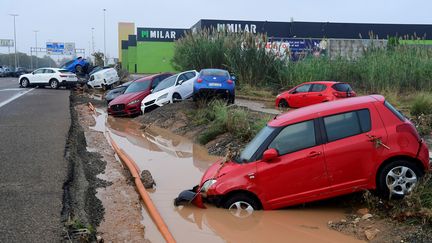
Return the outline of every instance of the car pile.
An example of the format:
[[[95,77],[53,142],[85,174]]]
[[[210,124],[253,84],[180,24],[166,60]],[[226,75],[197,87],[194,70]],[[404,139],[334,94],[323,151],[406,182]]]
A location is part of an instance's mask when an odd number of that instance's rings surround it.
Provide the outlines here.
[[[191,98],[195,101],[201,99],[210,99],[222,97],[228,100],[228,103],[234,103],[235,97],[235,77],[229,74],[228,71],[220,69],[204,69],[199,72],[192,70],[182,72],[177,74],[167,73],[158,74],[138,79],[114,89],[106,94],[105,98],[108,103],[108,114],[115,116],[134,116],[147,113],[166,104],[178,102]],[[90,79],[89,84],[93,81]]]

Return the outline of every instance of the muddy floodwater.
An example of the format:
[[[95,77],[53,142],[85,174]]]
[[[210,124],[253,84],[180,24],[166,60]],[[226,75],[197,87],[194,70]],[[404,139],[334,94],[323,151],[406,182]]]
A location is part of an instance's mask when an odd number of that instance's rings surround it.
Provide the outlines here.
[[[177,242],[303,242],[360,242],[360,241],[327,228],[327,222],[344,219],[344,209],[334,205],[330,206],[311,206],[307,208],[293,208],[271,211],[255,211],[252,216],[245,218],[236,218],[227,210],[216,208],[209,205],[207,209],[201,209],[191,206],[174,207],[173,200],[182,190],[191,188],[199,182],[203,173],[217,158],[207,154],[206,149],[193,143],[189,140],[154,126],[144,130],[140,129],[141,125],[130,119],[107,117],[104,111],[99,110],[94,129],[101,131],[109,132],[111,136],[118,144],[137,164],[141,170],[148,169],[157,183],[155,189],[148,191],[151,197]],[[164,240],[144,208],[142,212],[146,238],[152,242],[163,242]]]

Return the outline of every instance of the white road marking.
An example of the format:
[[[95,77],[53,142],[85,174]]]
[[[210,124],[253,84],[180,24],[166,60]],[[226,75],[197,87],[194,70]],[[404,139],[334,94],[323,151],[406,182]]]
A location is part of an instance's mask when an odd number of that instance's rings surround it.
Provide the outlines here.
[[[7,100],[0,103],[0,108],[16,99],[29,92],[30,92],[36,88],[33,88],[24,92],[21,92],[13,96]]]

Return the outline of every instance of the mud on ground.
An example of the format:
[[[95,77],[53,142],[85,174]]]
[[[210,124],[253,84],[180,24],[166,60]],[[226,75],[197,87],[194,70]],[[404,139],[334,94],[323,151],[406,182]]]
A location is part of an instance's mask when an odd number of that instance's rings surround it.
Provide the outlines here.
[[[87,105],[89,101],[101,106],[103,102],[87,98],[79,92],[71,94],[71,110],[73,122],[72,141],[69,146],[73,153],[69,160],[72,167],[70,179],[65,185],[65,191],[68,198],[66,204],[65,217],[76,218],[83,227],[91,230],[91,236],[84,241],[95,241],[97,236],[107,242],[146,242],[144,231],[144,226],[140,223],[143,219],[142,214],[143,209],[138,196],[130,179],[130,175],[116,158],[112,149],[105,137],[104,132],[90,128],[96,124],[93,114],[89,109]],[[70,226],[71,233],[75,228]]]
[[[74,108],[75,101],[73,96],[70,97],[70,110],[72,119],[65,151],[65,159],[69,162],[68,169],[68,177],[63,186],[64,192],[63,199],[62,220],[65,225],[65,240],[92,241],[96,239],[95,233],[94,229],[99,225],[104,214],[104,209],[100,201],[95,195],[97,189],[109,185],[107,181],[97,178],[97,175],[103,172],[106,164],[97,153],[92,153],[87,151],[87,144],[83,129],[78,121],[78,115]]]

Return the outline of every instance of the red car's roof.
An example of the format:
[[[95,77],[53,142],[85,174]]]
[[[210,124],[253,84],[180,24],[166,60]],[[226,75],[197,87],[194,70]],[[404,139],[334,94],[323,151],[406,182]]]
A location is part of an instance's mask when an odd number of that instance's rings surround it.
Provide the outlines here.
[[[268,122],[268,125],[274,127],[286,126],[286,125],[294,123],[308,120],[313,119],[319,117],[337,113],[342,112],[346,109],[352,108],[356,108],[357,106],[361,106],[366,103],[375,102],[384,102],[385,98],[380,95],[372,95],[368,96],[363,96],[355,97],[333,101],[331,102],[321,103],[297,109],[289,111],[283,114]]]
[[[332,85],[338,83],[342,83],[344,82],[332,81],[312,81],[308,82],[305,82],[300,85],[305,84],[323,84]]]
[[[135,82],[141,82],[150,80],[156,77],[161,75],[168,74],[172,75],[172,73],[157,73],[159,74],[155,74],[139,78],[134,81]]]

